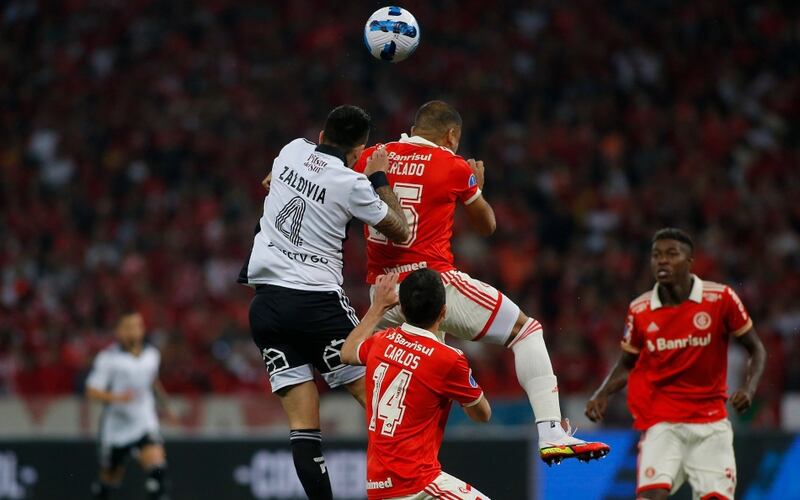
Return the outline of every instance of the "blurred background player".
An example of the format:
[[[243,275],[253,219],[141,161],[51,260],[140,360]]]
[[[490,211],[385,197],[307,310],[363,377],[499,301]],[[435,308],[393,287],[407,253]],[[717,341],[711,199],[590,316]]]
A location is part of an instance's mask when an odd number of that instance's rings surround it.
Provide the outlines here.
[[[249,316],[253,339],[260,351],[269,374],[272,391],[278,396],[289,421],[292,453],[297,474],[308,497],[313,500],[332,499],[330,480],[322,453],[318,390],[314,382],[315,367],[331,388],[343,386],[364,406],[364,368],[342,365],[339,355],[341,345],[358,320],[342,288],[342,245],[349,221],[354,217],[377,229],[394,241],[403,241],[408,235],[408,227],[386,179],[387,156],[385,152],[376,153],[369,161],[364,175],[350,168],[363,151],[370,131],[370,119],[364,110],[354,106],[340,106],[331,111],[319,136],[319,146],[304,139],[296,139],[283,148],[273,164],[273,177],[249,257],[240,274],[239,282],[255,286],[256,294],[251,303]]]
[[[394,273],[377,277],[372,305],[360,323],[348,337],[342,348],[342,362],[366,366],[368,442],[367,457],[367,490],[369,499],[422,500],[438,498],[488,500],[486,496],[465,482],[442,471],[438,456],[452,400],[460,403],[469,417],[478,422],[489,422],[492,408],[475,380],[466,358],[462,352],[443,343],[438,333],[447,310],[445,290],[438,271],[423,269],[408,274],[399,288],[399,303],[407,321],[399,327],[387,329],[373,335],[384,314],[398,303],[396,288],[398,275]]]
[[[92,485],[92,492],[95,499],[108,499],[122,481],[126,458],[134,452],[147,476],[145,487],[151,500],[164,500],[168,498],[166,483],[167,462],[160,434],[156,406],[157,402],[165,408],[166,394],[158,379],[160,353],[156,348],[144,342],[145,326],[142,315],[137,312],[128,312],[121,315],[116,326],[117,342],[98,353],[86,383],[86,394],[89,399],[102,402],[104,406],[100,422],[99,449],[100,470],[98,481]]]
[[[461,339],[503,345],[513,350],[517,377],[528,397],[535,414],[539,434],[540,456],[549,463],[571,457],[587,460],[604,456],[610,450],[604,443],[588,443],[572,436],[571,430],[562,429],[557,382],[544,341],[542,327],[539,322],[523,313],[513,301],[493,287],[455,269],[451,241],[456,203],[463,205],[473,227],[483,236],[490,236],[496,229],[495,213],[481,193],[484,183],[483,161],[465,160],[456,154],[462,134],[462,118],[453,107],[442,101],[431,101],[419,107],[409,136],[404,133],[399,141],[366,149],[354,168],[362,172],[370,155],[381,149],[388,151],[390,164],[387,175],[407,217],[411,234],[401,243],[392,242],[370,228],[366,228],[368,267],[367,282],[373,284],[378,275],[390,272],[399,272],[401,281],[410,271],[428,267],[441,273],[447,295],[448,313],[441,323],[441,330]],[[395,307],[387,312],[378,328],[401,325],[405,319],[400,307]]]
[[[628,385],[628,402],[635,428],[642,431],[637,476],[637,494],[639,498],[664,499],[676,491],[687,477],[697,499],[733,499],[736,487],[736,471],[732,430],[725,408],[728,342],[732,336],[747,349],[749,357],[743,386],[732,395],[730,404],[740,413],[749,409],[765,364],[766,352],[753,327],[752,321],[736,293],[729,286],[702,280],[691,272],[694,247],[691,238],[682,230],[668,228],[657,231],[653,237],[650,264],[656,285],[631,303],[627,317],[621,357],[587,405],[586,415],[594,421],[603,420],[609,397]]]

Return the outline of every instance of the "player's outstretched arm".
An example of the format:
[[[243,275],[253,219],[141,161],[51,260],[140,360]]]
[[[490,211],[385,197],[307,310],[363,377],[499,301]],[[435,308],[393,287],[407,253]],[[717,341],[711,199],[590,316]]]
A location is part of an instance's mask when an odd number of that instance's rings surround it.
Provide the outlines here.
[[[627,352],[622,352],[621,356],[609,374],[587,403],[585,413],[588,418],[594,422],[602,421],[607,410],[609,397],[623,389],[626,386],[628,377],[630,372],[635,365],[638,355]]]
[[[350,332],[341,349],[340,354],[341,361],[346,364],[357,365],[363,364],[358,355],[358,349],[361,343],[372,335],[376,327],[386,312],[398,303],[398,297],[396,288],[399,275],[395,273],[377,276],[375,293],[372,304],[358,326]]]
[[[753,328],[743,334],[735,338],[743,345],[748,352],[749,356],[748,364],[746,369],[745,380],[741,388],[734,393],[731,397],[731,403],[735,410],[740,413],[744,412],[750,407],[764,369],[767,355],[766,350],[763,344]]]

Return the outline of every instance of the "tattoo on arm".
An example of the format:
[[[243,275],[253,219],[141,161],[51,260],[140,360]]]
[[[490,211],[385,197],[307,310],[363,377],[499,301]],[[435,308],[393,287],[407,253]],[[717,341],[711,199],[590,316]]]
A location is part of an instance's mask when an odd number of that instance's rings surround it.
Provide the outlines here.
[[[409,234],[409,228],[396,195],[389,186],[382,186],[375,191],[383,202],[388,205],[389,209],[384,219],[373,227],[379,231],[394,242],[398,243],[407,239]]]

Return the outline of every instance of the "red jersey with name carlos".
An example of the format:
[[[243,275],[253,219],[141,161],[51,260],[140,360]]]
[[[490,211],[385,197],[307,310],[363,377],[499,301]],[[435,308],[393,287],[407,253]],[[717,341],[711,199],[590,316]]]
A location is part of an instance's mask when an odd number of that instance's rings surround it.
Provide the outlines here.
[[[406,241],[400,244],[393,243],[375,229],[366,226],[368,266],[367,282],[373,284],[378,275],[398,271],[401,280],[408,273],[421,268],[430,268],[442,273],[455,269],[450,241],[452,234],[455,207],[457,202],[468,204],[476,200],[480,195],[475,175],[467,162],[447,148],[439,146],[418,136],[409,137],[403,134],[401,140],[383,145],[389,154],[389,166],[387,177],[398,199],[409,224],[410,236]],[[353,168],[358,172],[363,172],[368,159],[379,145],[366,149]]]
[[[467,361],[462,352],[439,341],[431,332],[404,323],[400,328],[391,328],[377,333],[358,346],[359,361],[366,366],[366,416],[368,427],[367,472],[367,490],[369,499],[390,498],[420,492],[441,473],[438,456],[452,399],[466,406],[478,403],[483,393],[473,377]]]
[[[663,305],[658,294],[658,285],[632,302],[628,314],[622,349],[640,356],[629,377],[628,403],[635,420],[634,427],[643,430],[659,422],[700,423],[716,421],[726,417],[727,387],[726,383],[728,342],[731,336],[739,336],[750,330],[752,322],[742,302],[729,286],[702,280],[694,276],[689,299],[676,306]]]

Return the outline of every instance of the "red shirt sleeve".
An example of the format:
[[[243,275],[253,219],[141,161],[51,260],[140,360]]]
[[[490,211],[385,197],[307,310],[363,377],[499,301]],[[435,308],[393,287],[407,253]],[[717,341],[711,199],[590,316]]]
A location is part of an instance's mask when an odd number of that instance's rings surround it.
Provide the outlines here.
[[[353,166],[353,170],[359,173],[363,173],[366,167],[366,161],[372,154],[378,145],[366,148]]]
[[[635,316],[633,310],[629,308],[625,324],[623,340],[621,342],[621,346],[624,351],[634,354],[638,354],[641,350],[643,346],[643,338],[640,331],[636,327]]]
[[[726,287],[723,295],[724,299],[723,316],[723,321],[726,327],[727,332],[734,336],[741,336],[752,328],[753,324],[751,319],[746,309],[738,296],[732,288]]]
[[[375,334],[363,341],[357,348],[357,356],[358,360],[362,365],[366,365],[368,355],[377,335]]]
[[[453,184],[453,188],[456,198],[466,205],[472,203],[480,194],[480,190],[478,187],[477,179],[468,163],[462,157],[456,157],[454,161],[453,170],[451,177]]]
[[[463,405],[468,406],[478,401],[483,394],[482,390],[472,375],[472,371],[470,368],[466,359],[463,355],[459,355],[454,364],[443,380],[442,395]]]

